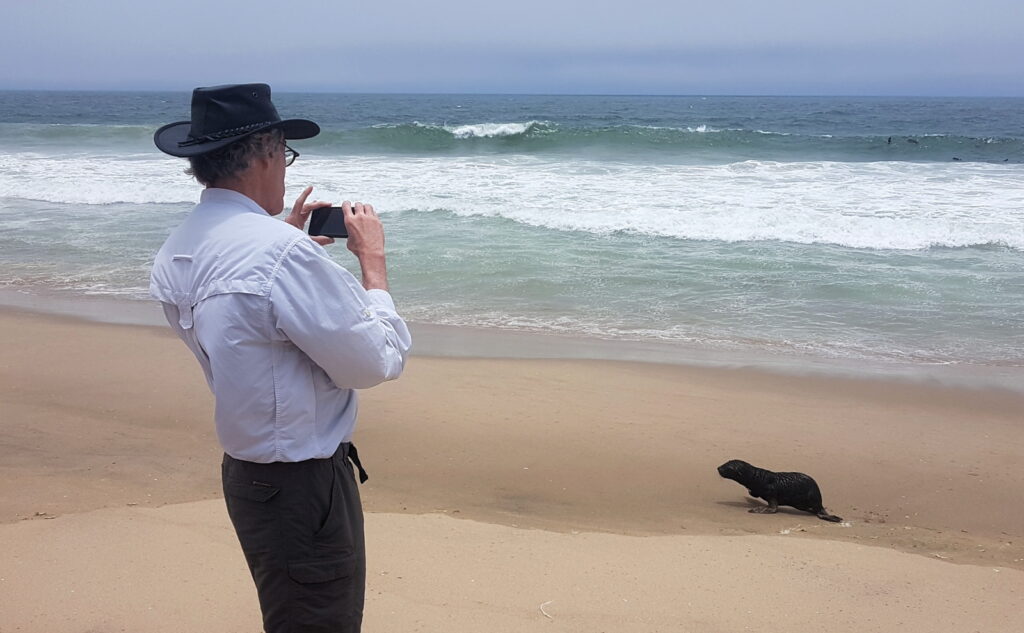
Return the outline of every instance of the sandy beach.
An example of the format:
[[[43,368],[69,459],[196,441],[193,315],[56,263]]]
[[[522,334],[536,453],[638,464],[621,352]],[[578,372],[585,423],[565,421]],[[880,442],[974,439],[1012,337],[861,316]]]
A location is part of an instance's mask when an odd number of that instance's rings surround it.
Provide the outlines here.
[[[859,380],[627,362],[413,357],[401,380],[363,392],[356,442],[372,478],[363,488],[369,555],[366,631],[580,631],[1017,631],[1024,602],[1024,510],[1018,502],[1024,482],[1024,394],[887,380]],[[220,452],[213,433],[211,396],[189,351],[165,328],[102,324],[7,309],[0,313],[0,573],[0,633],[102,633],[117,631],[260,631],[257,601],[220,497]],[[845,520],[837,525],[785,507],[774,516],[747,513],[753,503],[738,484],[719,478],[714,467],[734,457],[774,470],[799,470],[815,476],[827,507]]]

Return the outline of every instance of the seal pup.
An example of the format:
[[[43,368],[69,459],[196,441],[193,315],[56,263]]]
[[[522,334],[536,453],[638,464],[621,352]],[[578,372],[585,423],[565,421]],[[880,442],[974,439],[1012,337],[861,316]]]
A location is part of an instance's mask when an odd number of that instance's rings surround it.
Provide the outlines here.
[[[814,479],[804,473],[794,472],[774,472],[756,467],[742,460],[730,460],[717,468],[721,477],[735,481],[747,488],[752,497],[763,499],[769,505],[752,508],[749,512],[756,513],[776,513],[780,505],[790,506],[800,510],[815,514],[821,519],[832,522],[843,521],[840,517],[829,514],[823,506],[820,490]]]

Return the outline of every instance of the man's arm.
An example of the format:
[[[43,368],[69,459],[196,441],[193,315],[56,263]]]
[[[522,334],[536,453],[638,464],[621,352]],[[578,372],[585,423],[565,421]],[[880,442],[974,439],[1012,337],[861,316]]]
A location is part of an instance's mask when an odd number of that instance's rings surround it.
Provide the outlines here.
[[[356,257],[360,264],[363,287],[367,290],[375,289],[388,290],[383,227],[372,205],[346,201],[341,204],[348,233],[347,246]],[[316,201],[306,202],[314,187],[308,185],[296,200],[291,211],[284,221],[304,232],[311,213],[318,208],[331,206],[330,202]],[[310,236],[312,240],[322,246],[334,243],[335,239],[322,236]]]
[[[324,370],[337,386],[343,388],[366,388],[398,377],[403,369],[412,342],[408,327],[398,314],[386,286],[382,248],[379,261],[370,253],[365,254],[364,285],[375,286],[367,290],[346,270],[331,260],[323,249],[307,238],[299,237],[294,240],[278,265],[270,295],[273,325]]]
[[[359,203],[352,204],[345,200],[342,205],[345,216],[345,221],[348,232],[347,247],[356,257],[361,267],[363,287],[367,290],[375,289],[388,290],[383,228],[378,216],[371,205]]]

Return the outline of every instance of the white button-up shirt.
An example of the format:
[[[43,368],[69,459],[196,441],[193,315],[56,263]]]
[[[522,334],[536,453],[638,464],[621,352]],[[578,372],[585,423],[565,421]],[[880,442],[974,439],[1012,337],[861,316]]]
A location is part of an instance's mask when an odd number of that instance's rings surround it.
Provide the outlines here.
[[[248,197],[227,189],[206,189],[194,211],[169,237],[154,259],[150,289],[151,295],[162,302],[169,323],[198,359],[216,400],[215,417],[217,434],[225,452],[238,459],[262,463],[331,457],[340,443],[350,440],[356,421],[357,397],[354,389],[366,388],[400,376],[412,339],[388,292],[378,289],[366,291],[348,271],[330,259],[325,250],[299,229],[275,219]]]

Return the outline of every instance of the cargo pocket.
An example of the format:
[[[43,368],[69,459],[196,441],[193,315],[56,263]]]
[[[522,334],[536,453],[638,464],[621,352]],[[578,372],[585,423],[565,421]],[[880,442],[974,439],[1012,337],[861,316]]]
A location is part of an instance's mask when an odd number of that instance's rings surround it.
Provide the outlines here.
[[[291,620],[300,631],[358,631],[362,617],[363,597],[362,578],[357,574],[357,562],[354,556],[347,557],[292,561],[288,562],[288,573],[293,582],[293,598],[290,602]]]
[[[288,566],[289,575],[292,579],[301,584],[312,584],[328,582],[352,577],[355,567],[355,558],[350,556],[340,558],[322,559],[307,561],[289,561]]]

